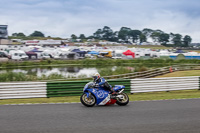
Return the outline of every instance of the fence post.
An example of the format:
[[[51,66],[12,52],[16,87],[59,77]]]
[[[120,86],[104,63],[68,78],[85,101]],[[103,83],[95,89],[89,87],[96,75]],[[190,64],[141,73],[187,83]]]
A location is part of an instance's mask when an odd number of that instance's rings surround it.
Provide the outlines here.
[[[170,66],[169,71],[170,73],[173,72],[172,66]]]
[[[200,90],[200,76],[199,79],[199,89],[197,90]]]

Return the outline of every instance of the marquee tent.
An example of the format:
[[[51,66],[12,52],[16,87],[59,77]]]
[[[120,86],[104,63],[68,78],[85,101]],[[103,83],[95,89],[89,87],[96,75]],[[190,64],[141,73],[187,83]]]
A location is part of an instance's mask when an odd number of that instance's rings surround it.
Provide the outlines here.
[[[135,53],[130,50],[128,50],[122,53],[127,56],[133,56],[131,57],[135,58]]]
[[[87,53],[89,54],[98,55],[99,53],[100,52],[92,51]]]

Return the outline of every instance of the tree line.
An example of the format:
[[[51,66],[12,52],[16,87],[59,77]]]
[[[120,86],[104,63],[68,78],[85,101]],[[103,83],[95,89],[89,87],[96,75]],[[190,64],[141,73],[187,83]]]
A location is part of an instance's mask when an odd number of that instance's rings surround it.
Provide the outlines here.
[[[144,29],[140,31],[141,30],[132,30],[131,28],[125,27],[121,27],[119,31],[113,31],[110,27],[106,26],[105,25],[102,29],[98,29],[93,35],[88,37],[89,38],[94,38],[96,39],[109,41],[127,43],[140,43],[147,42],[147,41],[149,38],[153,40],[153,42],[162,44],[163,45],[168,46],[166,45],[170,43],[175,45],[173,46],[182,47],[189,47],[187,46],[191,43],[192,39],[189,35],[182,36],[181,34],[176,33],[165,33],[164,31],[160,30],[155,30],[147,28]],[[71,38],[76,39],[82,39],[86,38],[84,34],[80,34],[80,36],[79,37],[72,33]]]
[[[157,29],[159,30],[148,29],[150,28],[145,28],[142,30],[134,30],[130,28],[126,27],[121,27],[119,31],[113,31],[110,27],[106,26],[105,26],[101,29],[97,29],[97,31],[93,33],[94,34],[87,37],[83,34],[81,34],[78,36],[74,34],[71,35],[71,38],[74,39],[80,39],[82,40],[87,39],[91,39],[93,38],[99,40],[103,40],[115,42],[126,43],[141,43],[146,42],[150,39],[153,40],[154,43],[159,43],[165,46],[167,46],[169,43],[172,44],[177,47],[188,47],[192,40],[192,38],[188,35],[186,35],[184,36],[178,33],[165,33],[164,31]],[[45,36],[42,32],[38,31],[34,31],[33,33],[28,36],[31,37],[45,37]],[[12,36],[15,37],[26,37],[26,35],[22,33],[13,33]]]

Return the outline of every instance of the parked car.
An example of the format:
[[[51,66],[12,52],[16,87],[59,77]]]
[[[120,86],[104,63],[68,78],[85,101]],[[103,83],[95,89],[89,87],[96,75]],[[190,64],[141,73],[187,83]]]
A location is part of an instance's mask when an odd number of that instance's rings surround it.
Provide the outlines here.
[[[9,56],[8,56],[3,52],[0,51],[0,62],[8,61],[9,60]]]

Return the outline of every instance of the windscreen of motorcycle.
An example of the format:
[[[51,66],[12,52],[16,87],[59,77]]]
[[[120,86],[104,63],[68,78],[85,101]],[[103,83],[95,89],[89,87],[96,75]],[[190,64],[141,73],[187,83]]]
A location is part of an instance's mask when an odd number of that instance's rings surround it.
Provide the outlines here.
[[[83,91],[85,91],[87,89],[93,88],[94,84],[93,82],[88,82],[90,83],[87,83],[84,87]]]

